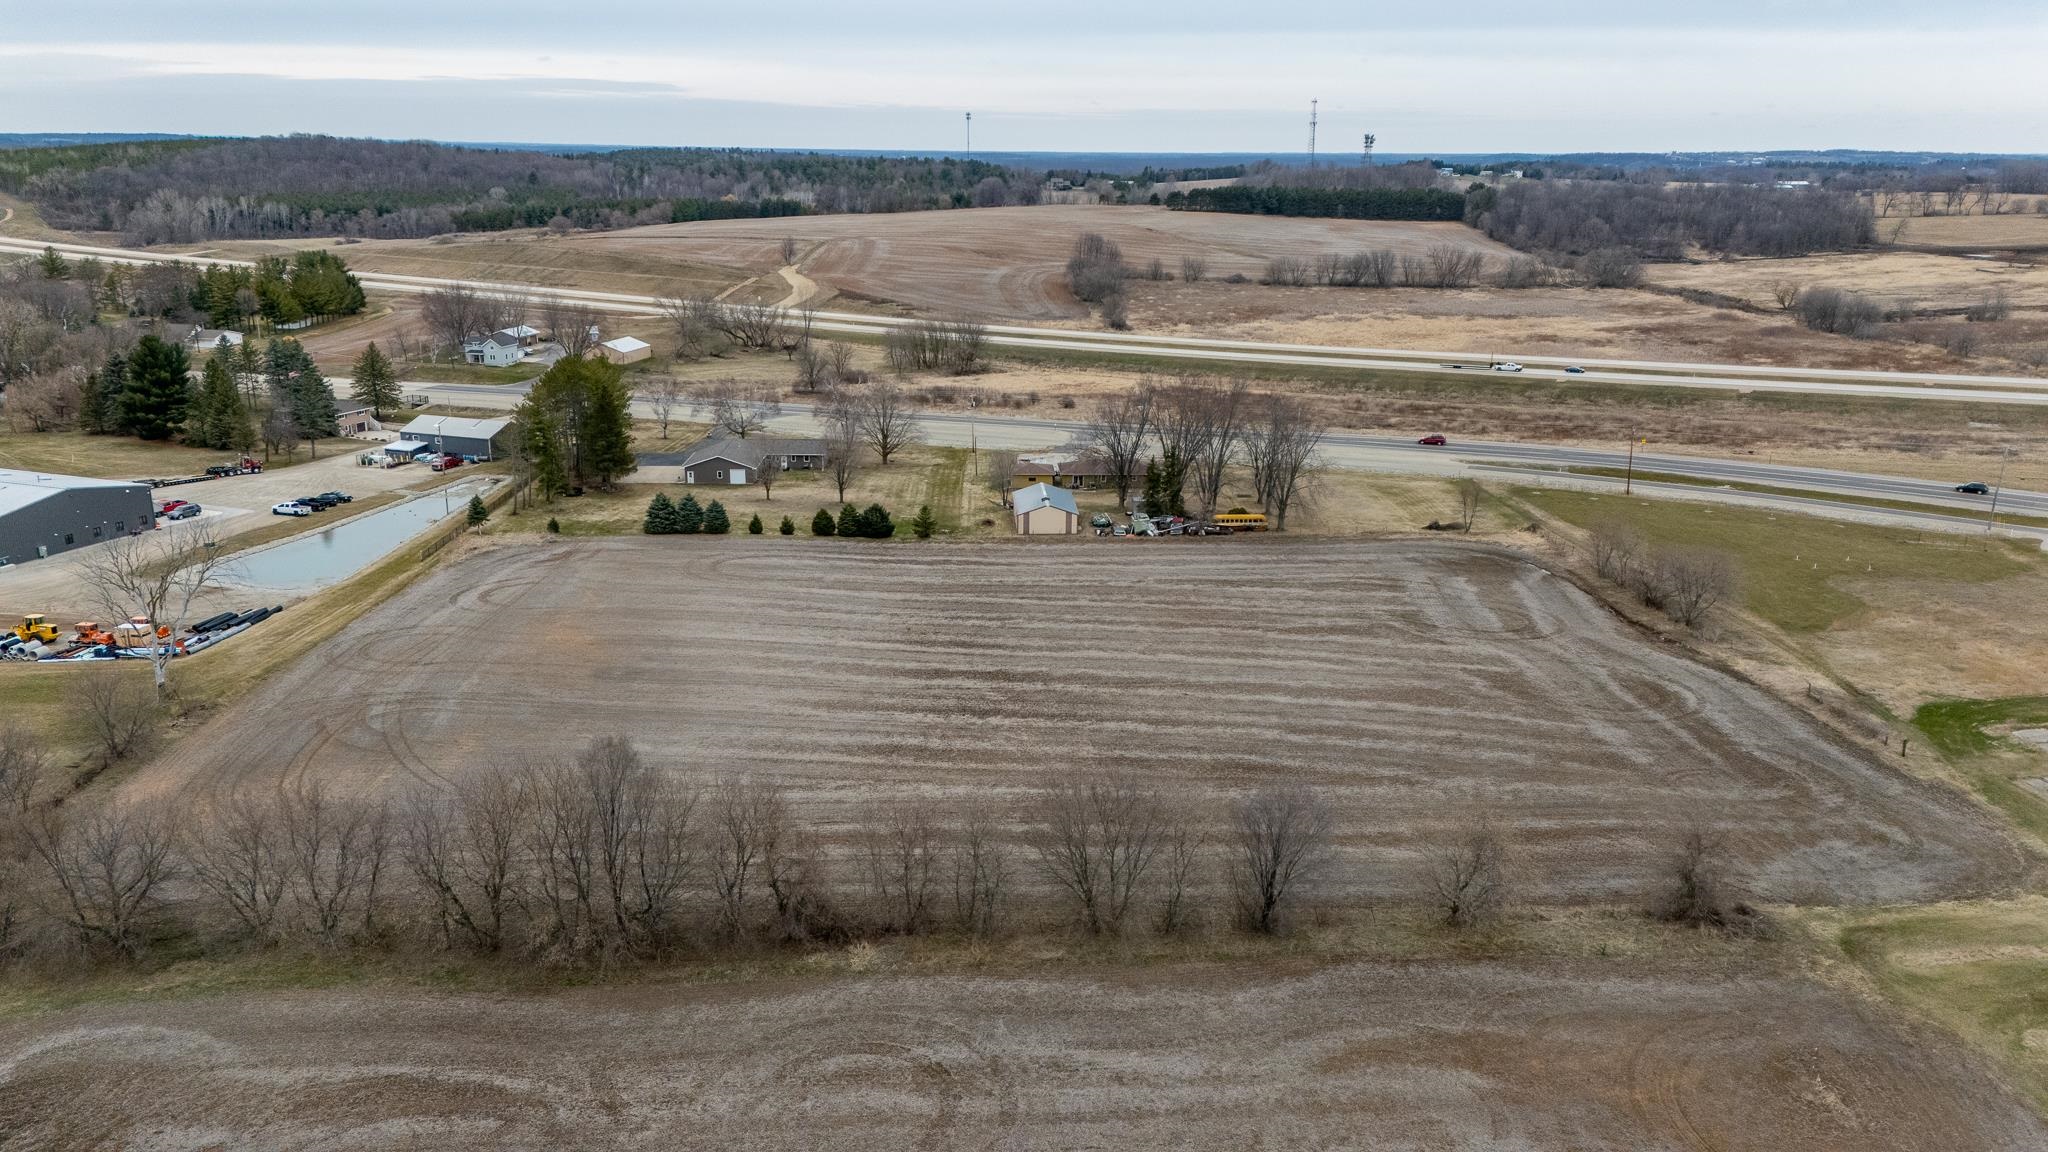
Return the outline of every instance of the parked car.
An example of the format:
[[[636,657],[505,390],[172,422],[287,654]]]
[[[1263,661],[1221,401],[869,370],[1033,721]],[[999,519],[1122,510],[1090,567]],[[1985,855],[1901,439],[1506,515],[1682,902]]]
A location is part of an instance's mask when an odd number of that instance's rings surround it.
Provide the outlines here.
[[[185,506],[189,502],[182,500],[167,500],[159,507],[157,515],[162,516],[169,516],[172,512],[181,507]]]
[[[1126,537],[1131,534],[1129,528],[1121,524],[1113,526],[1112,533],[1113,537]]]
[[[328,491],[320,494],[321,498],[336,504],[343,504],[352,502],[353,497],[348,494],[337,491]]]
[[[1563,371],[1567,374],[1581,375],[1586,374],[1586,369],[1579,366],[1566,366]]]
[[[1501,362],[1493,365],[1492,370],[1499,372],[1519,372],[1523,371],[1523,367],[1519,363],[1508,361],[1510,362]]]
[[[1421,438],[1417,441],[1418,445],[1427,446],[1444,446],[1448,443],[1446,437],[1440,434],[1433,434]]]
[[[434,460],[431,464],[432,471],[439,472],[444,472],[460,466],[462,461],[458,456],[448,455]]]
[[[281,515],[301,517],[310,515],[311,509],[296,501],[289,501],[273,505],[271,511],[276,515]]]
[[[201,506],[195,503],[185,502],[179,502],[176,506],[164,514],[166,519],[175,521],[198,517],[202,512]]]
[[[1955,486],[1954,491],[1964,494],[1979,495],[1987,495],[1991,493],[1991,488],[1983,482],[1970,482]]]
[[[323,495],[313,495],[298,498],[295,502],[314,511],[324,511],[334,506],[336,502]]]
[[[1092,516],[1090,522],[1090,526],[1094,528],[1110,528],[1113,524],[1113,520],[1107,513],[1097,513]]]

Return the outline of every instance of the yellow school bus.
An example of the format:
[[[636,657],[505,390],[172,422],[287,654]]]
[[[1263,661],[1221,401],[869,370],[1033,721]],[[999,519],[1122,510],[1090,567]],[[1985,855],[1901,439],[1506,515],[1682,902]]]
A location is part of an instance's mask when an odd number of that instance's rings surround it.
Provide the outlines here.
[[[1262,513],[1218,513],[1212,519],[1216,524],[1230,527],[1234,531],[1264,531],[1268,529],[1267,517]]]

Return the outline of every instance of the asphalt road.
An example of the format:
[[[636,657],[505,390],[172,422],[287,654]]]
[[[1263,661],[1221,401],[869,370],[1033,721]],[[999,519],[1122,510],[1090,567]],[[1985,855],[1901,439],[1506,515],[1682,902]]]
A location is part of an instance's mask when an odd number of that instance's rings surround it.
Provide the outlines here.
[[[1862,499],[1904,501],[1954,510],[1952,514],[1878,509],[1803,495],[1768,494],[1682,483],[1635,482],[1635,488],[1664,495],[1777,508],[1864,522],[1897,524],[1949,531],[1984,529],[1991,514],[1991,498],[1959,494],[1949,482],[1732,460],[1638,452],[1633,459],[1636,473],[1686,476],[1716,485],[1751,484]],[[1560,473],[1565,468],[1628,468],[1627,451],[1493,441],[1459,441],[1444,447],[1424,446],[1403,438],[1334,433],[1324,439],[1322,452],[1330,466],[1348,469],[1455,476],[1484,475],[1555,486],[1605,489],[1621,487],[1621,479]],[[1003,450],[1034,450],[1079,444],[1087,437],[1085,423],[1003,413],[925,413],[918,418],[928,444]],[[524,395],[527,385],[494,386],[408,382],[402,386],[447,404],[510,410]],[[783,435],[819,435],[824,430],[813,406],[786,402],[768,430]],[[2048,493],[2007,487],[1998,497],[1999,514],[2048,517]],[[2048,541],[2048,530],[2002,526],[2000,530]],[[636,402],[636,416],[653,418],[649,406]],[[691,418],[685,406],[674,413],[679,420]],[[1959,478],[1992,482],[1994,476]]]
[[[1512,358],[1525,367],[1512,378],[1746,392],[1756,391],[1972,402],[1990,404],[2048,405],[2048,379],[1699,363],[1577,359],[1516,353]],[[1223,364],[1260,364],[1503,378],[1488,367],[1492,357],[1483,354],[1294,344],[989,324],[987,339],[998,346]],[[659,299],[644,295],[502,283],[472,282],[474,287],[571,300],[613,313],[660,315]],[[812,314],[816,330],[876,335],[911,321],[899,318],[822,311]],[[57,244],[60,251],[118,262],[206,261],[210,257],[74,244]],[[456,282],[447,279],[367,272],[357,273],[365,285],[402,293],[426,293]],[[40,252],[41,243],[0,238],[0,251]],[[247,261],[220,259],[219,264],[243,264]],[[1585,369],[1580,373],[1566,373],[1568,365]]]

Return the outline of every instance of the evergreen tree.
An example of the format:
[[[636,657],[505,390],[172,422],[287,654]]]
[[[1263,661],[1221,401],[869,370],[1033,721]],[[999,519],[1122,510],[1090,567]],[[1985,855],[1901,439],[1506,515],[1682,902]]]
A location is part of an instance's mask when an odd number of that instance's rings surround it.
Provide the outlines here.
[[[189,443],[208,448],[234,449],[248,432],[249,420],[241,395],[223,357],[215,356],[206,362],[199,391],[188,412],[186,438]]]
[[[835,535],[836,525],[831,513],[821,507],[814,516],[811,527],[813,535],[822,537]]]
[[[657,493],[649,503],[643,523],[643,534],[670,534],[676,531],[675,525],[676,509],[674,504],[665,493]]]
[[[795,532],[795,525],[792,519],[789,515],[785,515],[782,519],[779,526],[779,534],[786,536],[792,536]]]
[[[843,505],[838,521],[838,534],[842,537],[858,537],[865,534],[865,523],[859,511],[851,503]]]
[[[127,380],[127,360],[117,352],[95,373],[88,375],[81,389],[79,424],[81,430],[90,434],[111,434],[124,430],[120,407]]]
[[[693,494],[686,493],[677,506],[677,531],[684,534],[696,534],[703,530],[705,519],[705,513],[696,500]]]
[[[468,527],[474,529],[485,523],[489,517],[489,512],[480,495],[472,495],[468,505],[466,523]]]
[[[142,337],[128,363],[125,386],[120,398],[121,424],[144,440],[165,440],[184,425],[191,396],[188,355],[181,345],[164,341],[152,334]]]
[[[529,427],[546,430],[568,482],[577,485],[588,482],[604,488],[633,469],[629,399],[619,367],[602,360],[568,356],[552,365],[534,385],[521,411],[549,415],[549,421],[528,420]]]
[[[703,512],[702,531],[707,534],[728,534],[730,530],[730,521],[722,502],[713,499]]]
[[[517,427],[517,451],[531,472],[533,485],[543,499],[549,500],[569,490],[568,471],[562,455],[558,416],[553,410],[537,403],[530,397],[515,410],[514,416]]]
[[[1163,493],[1161,472],[1156,459],[1148,459],[1145,468],[1143,494],[1143,506],[1147,516],[1163,516],[1167,514],[1167,503]]]
[[[751,518],[746,529],[750,535],[759,535],[764,533],[764,525],[758,513],[756,513]]]
[[[549,534],[559,534],[561,530],[558,519],[554,517],[550,517],[545,528]]]
[[[264,362],[262,354],[258,351],[254,341],[246,340],[236,347],[231,367],[244,394],[246,404],[252,412],[258,399],[258,385],[262,382],[264,374]]]
[[[611,372],[598,374],[591,380],[584,407],[581,434],[583,470],[600,490],[609,490],[614,479],[632,472],[636,466],[631,446],[630,395],[616,366],[600,361]]]
[[[352,398],[356,403],[370,407],[375,418],[381,419],[386,411],[397,409],[401,401],[395,370],[373,340],[367,345],[354,363],[352,370]]]
[[[863,535],[869,538],[888,538],[894,535],[894,524],[885,508],[878,503],[870,505],[867,510],[859,515]]]
[[[64,279],[69,275],[70,267],[64,257],[51,246],[46,246],[37,261],[44,278],[53,280]]]
[[[911,530],[918,539],[929,539],[935,530],[936,520],[929,505],[921,505],[916,516],[911,523]]]

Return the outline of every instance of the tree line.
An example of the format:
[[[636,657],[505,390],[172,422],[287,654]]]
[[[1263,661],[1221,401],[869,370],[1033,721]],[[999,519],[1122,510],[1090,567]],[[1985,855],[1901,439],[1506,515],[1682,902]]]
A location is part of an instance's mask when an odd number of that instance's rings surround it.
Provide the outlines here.
[[[1220,382],[1193,375],[1163,381],[1147,375],[1134,389],[1107,397],[1096,405],[1088,430],[1090,448],[1103,460],[1120,506],[1128,506],[1133,492],[1141,491],[1151,514],[1183,514],[1193,506],[1206,518],[1223,509],[1227,471],[1240,466],[1248,473],[1253,493],[1276,532],[1285,530],[1288,513],[1299,505],[1322,466],[1321,444],[1329,429],[1309,403],[1291,395],[1255,393],[1243,377]]]
[[[1588,181],[1523,180],[1472,194],[1469,221],[1492,238],[1521,250],[1571,258],[1618,247],[1650,260],[1680,260],[1690,247],[1734,255],[1783,257],[1864,247],[1876,239],[1870,208],[1854,195],[1840,192],[1741,185],[1657,185]]]
[[[463,775],[452,786],[388,801],[344,794],[314,780],[239,794],[199,812],[162,798],[73,795],[59,803],[47,797],[48,756],[20,728],[0,733],[0,956],[139,958],[161,950],[210,955],[285,947],[458,953],[570,965],[663,959],[731,947],[822,944],[945,931],[976,938],[1060,924],[1086,936],[1171,935],[1212,924],[1263,936],[1294,931],[1313,909],[1356,898],[1331,882],[1330,851],[1342,830],[1328,801],[1311,787],[1281,782],[1238,793],[1214,808],[1125,772],[1063,771],[1024,795],[947,812],[920,798],[875,801],[830,821],[806,816],[780,781],[741,773],[683,777],[647,763],[630,739],[601,736],[571,755]],[[1435,917],[1453,929],[1486,928],[1507,911],[1514,886],[1514,843],[1480,813],[1423,851],[1418,885]],[[1715,838],[1697,830],[1685,833],[1650,894],[1654,914],[1691,924],[1730,924],[1742,917]]]
[[[0,156],[0,190],[27,198],[57,228],[119,232],[132,244],[191,242],[217,238],[335,235],[370,238],[420,237],[457,230],[498,230],[523,227],[606,228],[701,219],[789,215],[806,211],[887,212],[1036,202],[1040,182],[1033,174],[972,159],[856,156],[719,149],[639,149],[568,155],[403,142],[295,136],[14,150]]]
[[[1316,188],[1280,185],[1257,186],[1237,185],[1170,192],[1162,201],[1169,209],[1268,215],[1414,221],[1461,221],[1466,216],[1466,199],[1461,193],[1438,188]]]

